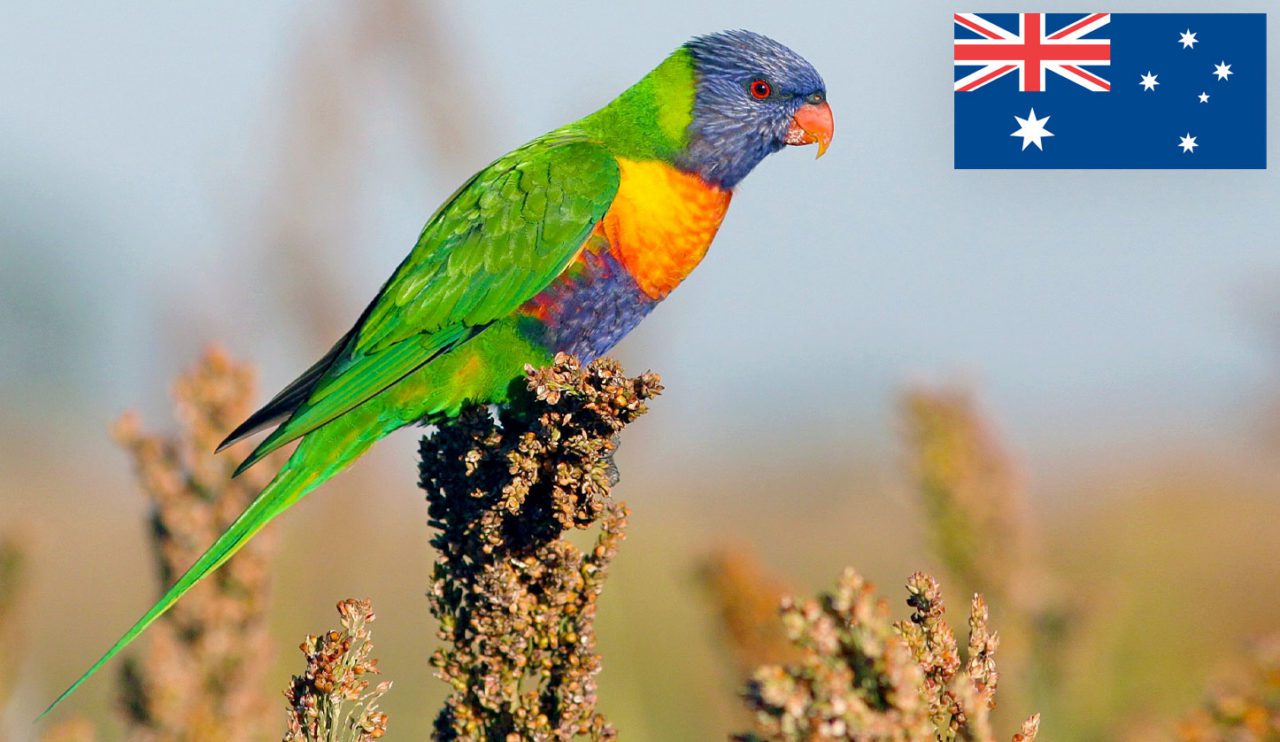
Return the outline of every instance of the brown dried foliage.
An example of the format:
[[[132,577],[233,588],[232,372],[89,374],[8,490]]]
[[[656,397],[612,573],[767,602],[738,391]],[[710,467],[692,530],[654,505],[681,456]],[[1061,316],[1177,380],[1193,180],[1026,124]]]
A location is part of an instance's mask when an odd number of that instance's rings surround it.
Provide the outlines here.
[[[39,742],[94,742],[97,738],[96,730],[91,722],[83,718],[72,718],[55,724],[41,734]]]
[[[745,677],[762,664],[784,664],[798,658],[796,647],[789,641],[778,618],[778,606],[789,590],[783,581],[767,572],[750,551],[740,548],[721,548],[707,557],[699,568],[699,579],[710,597],[717,614],[725,645],[733,658],[739,677]]]
[[[285,695],[289,702],[287,730],[283,737],[284,742],[371,742],[382,737],[387,730],[387,715],[379,710],[378,702],[392,685],[384,680],[371,689],[369,676],[380,673],[376,659],[372,659],[372,638],[368,625],[376,619],[370,600],[347,599],[337,604],[342,630],[332,630],[320,635],[311,635],[299,646],[307,661],[305,673],[294,677]]]
[[[907,582],[908,604],[913,610],[909,620],[898,622],[895,627],[924,671],[924,691],[928,699],[930,716],[940,739],[993,739],[988,714],[994,707],[999,675],[996,669],[995,654],[1000,641],[987,625],[989,615],[985,600],[980,594],[974,594],[970,606],[967,660],[962,662],[954,633],[944,618],[945,609],[939,584],[929,575],[917,571]],[[1026,723],[1038,729],[1038,717],[1032,717]]]
[[[122,701],[130,740],[246,739],[265,733],[271,707],[262,689],[272,656],[265,619],[269,596],[268,560],[275,549],[274,532],[269,528],[156,622],[149,631],[150,643],[142,655],[128,658],[122,672]],[[240,458],[233,453],[213,456],[222,436],[250,413],[255,384],[250,366],[233,361],[224,351],[211,347],[196,366],[177,380],[174,393],[181,430],[175,437],[142,433],[136,414],[126,414],[113,426],[114,437],[132,455],[139,484],[151,503],[150,538],[159,572],[159,587],[166,588],[204,551],[262,490],[276,467],[269,461],[233,480],[231,476]]]
[[[20,606],[26,593],[26,550],[20,538],[11,534],[0,539],[0,667],[6,668],[6,672],[0,673],[0,710],[4,709],[13,690],[14,680],[18,677],[23,661],[21,652],[27,647],[20,634],[18,617]]]
[[[1180,721],[1175,730],[1175,738],[1181,742],[1259,742],[1280,740],[1280,634],[1257,642],[1254,648],[1252,660],[1242,676],[1222,682],[1212,689],[1204,703]]]
[[[851,568],[843,573],[835,591],[801,603],[786,599],[781,612],[788,635],[804,655],[799,662],[786,666],[764,666],[756,672],[744,695],[756,717],[756,731],[736,737],[740,740],[941,740],[994,741],[988,711],[994,706],[997,677],[993,660],[998,641],[988,628],[985,603],[976,595],[971,607],[968,659],[961,658],[954,634],[943,618],[945,610],[937,582],[918,572],[908,583],[908,604],[914,609],[910,620],[893,624],[887,602],[874,596],[874,587]],[[1038,731],[1039,715],[1026,719],[1014,742],[1033,742]]]
[[[440,621],[438,636],[446,643],[431,658],[439,676],[454,689],[434,725],[436,739],[530,740],[613,739],[617,733],[596,710],[600,658],[595,651],[594,619],[607,569],[623,537],[628,510],[609,498],[614,476],[611,458],[619,431],[646,411],[648,401],[662,391],[657,374],[626,378],[616,362],[602,359],[585,368],[563,353],[546,369],[526,369],[527,387],[494,420],[484,408],[473,408],[422,441],[420,473],[438,554],[429,597],[433,615]],[[593,548],[585,553],[565,538],[566,532],[598,525],[600,529]]]
[[[953,576],[967,585],[994,595],[998,603],[1025,587],[1030,578],[1018,572],[1028,561],[1030,530],[1025,498],[1021,496],[1012,461],[964,392],[916,389],[904,396],[903,406],[910,467],[918,484],[935,550]]]
[[[1069,639],[1067,629],[1082,610],[1079,600],[1069,605],[1058,592],[1037,551],[1039,545],[1026,496],[1012,460],[969,395],[963,391],[914,389],[903,397],[903,413],[909,467],[917,485],[935,553],[950,575],[964,588],[984,593],[1001,613],[1004,639],[1003,663],[1013,686],[1004,696],[1017,705],[1049,705],[1051,710],[1059,700],[1060,673]]]

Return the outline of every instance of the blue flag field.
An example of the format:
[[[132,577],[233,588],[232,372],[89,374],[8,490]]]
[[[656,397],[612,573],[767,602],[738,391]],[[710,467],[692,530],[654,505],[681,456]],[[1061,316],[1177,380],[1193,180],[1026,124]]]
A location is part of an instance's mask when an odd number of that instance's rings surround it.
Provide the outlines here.
[[[958,13],[954,15],[954,99],[955,169],[1258,169],[1266,167],[1266,16],[1260,13]]]

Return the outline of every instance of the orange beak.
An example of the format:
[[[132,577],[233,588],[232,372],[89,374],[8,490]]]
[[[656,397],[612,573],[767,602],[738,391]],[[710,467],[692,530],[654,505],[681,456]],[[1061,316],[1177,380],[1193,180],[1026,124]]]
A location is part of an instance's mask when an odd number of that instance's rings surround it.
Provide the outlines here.
[[[804,104],[795,114],[785,140],[787,145],[804,145],[818,143],[817,157],[821,157],[826,151],[833,136],[834,126],[833,116],[829,104],[825,101],[819,104]]]

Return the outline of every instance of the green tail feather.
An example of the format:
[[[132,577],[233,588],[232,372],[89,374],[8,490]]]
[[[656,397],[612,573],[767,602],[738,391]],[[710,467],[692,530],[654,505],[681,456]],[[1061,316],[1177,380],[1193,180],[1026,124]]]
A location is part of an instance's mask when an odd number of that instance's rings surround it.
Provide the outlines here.
[[[338,436],[325,435],[325,431],[317,431],[303,440],[285,465],[254,501],[152,607],[98,660],[37,717],[37,722],[43,719],[170,608],[192,588],[228,560],[268,523],[321,483],[342,469],[368,447],[375,438],[349,440],[330,440]]]

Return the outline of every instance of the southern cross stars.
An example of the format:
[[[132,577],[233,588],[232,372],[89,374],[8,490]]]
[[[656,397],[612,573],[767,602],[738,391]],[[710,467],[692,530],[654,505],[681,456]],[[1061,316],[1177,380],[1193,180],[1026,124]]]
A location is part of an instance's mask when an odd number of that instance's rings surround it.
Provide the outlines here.
[[[1186,32],[1181,33],[1179,41],[1184,49],[1190,48],[1194,48],[1194,46],[1197,42],[1196,33],[1193,32],[1188,28]]]
[[[1223,61],[1215,66],[1214,74],[1216,75],[1219,81],[1227,80],[1228,77],[1233,73],[1231,70],[1231,65],[1226,63],[1224,59]]]
[[[1200,103],[1206,103],[1209,101],[1210,97],[1207,92],[1202,92],[1198,97]]]
[[[1185,136],[1181,137],[1179,145],[1184,153],[1194,153],[1195,148],[1199,146],[1196,142],[1196,137],[1192,135],[1188,132]]]
[[[1027,119],[1014,115],[1015,120],[1019,123],[1019,129],[1009,135],[1022,138],[1022,151],[1026,149],[1030,144],[1034,144],[1043,152],[1042,138],[1055,136],[1045,128],[1045,123],[1051,118],[1047,116],[1041,119],[1037,119],[1033,107]]]
[[[1140,84],[1144,91],[1153,91],[1159,83],[1157,79],[1158,75],[1152,74],[1149,70],[1146,74],[1141,76]]]

